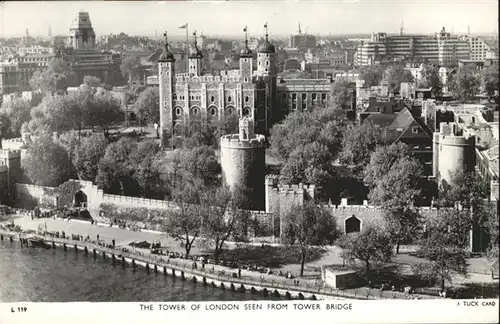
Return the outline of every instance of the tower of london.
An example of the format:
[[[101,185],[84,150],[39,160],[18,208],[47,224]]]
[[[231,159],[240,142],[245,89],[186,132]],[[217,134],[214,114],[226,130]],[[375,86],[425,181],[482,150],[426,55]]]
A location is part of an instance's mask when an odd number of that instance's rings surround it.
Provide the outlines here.
[[[280,110],[276,105],[276,81],[277,77],[276,62],[276,49],[269,41],[266,27],[265,42],[258,48],[257,61],[257,70],[253,71],[253,61],[252,52],[248,46],[248,38],[245,36],[245,45],[239,56],[240,65],[238,70],[220,72],[218,75],[204,74],[203,55],[197,44],[196,33],[194,33],[194,44],[188,56],[188,73],[176,74],[174,56],[170,51],[166,32],[165,48],[159,59],[160,124],[161,144],[165,146],[169,137],[174,136],[182,136],[186,129],[190,127],[200,127],[205,123],[226,118],[232,115],[236,115],[240,118],[245,117],[251,120],[255,133],[267,134],[273,123],[280,118]]]

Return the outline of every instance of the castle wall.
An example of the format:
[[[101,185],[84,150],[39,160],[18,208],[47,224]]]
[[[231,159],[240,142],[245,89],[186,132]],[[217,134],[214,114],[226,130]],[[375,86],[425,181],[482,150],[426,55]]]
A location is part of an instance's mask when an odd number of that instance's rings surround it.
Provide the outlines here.
[[[5,204],[8,200],[9,196],[8,175],[8,170],[6,166],[4,165],[0,165],[0,205]]]

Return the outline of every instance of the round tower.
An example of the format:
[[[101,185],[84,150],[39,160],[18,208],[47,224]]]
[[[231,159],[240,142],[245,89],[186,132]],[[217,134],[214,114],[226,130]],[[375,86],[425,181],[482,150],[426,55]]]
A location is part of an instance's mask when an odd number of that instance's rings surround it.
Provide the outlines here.
[[[454,173],[459,172],[469,172],[473,170],[475,166],[475,136],[466,136],[460,128],[454,123],[441,123],[439,133],[434,135],[434,153],[438,153],[437,160],[438,166],[433,168],[438,172],[437,176],[439,183],[443,180],[449,183],[451,180]]]
[[[265,204],[265,135],[254,135],[254,126],[252,120],[248,117],[243,117],[239,123],[239,134],[226,135],[221,137],[221,162],[223,181],[233,190],[237,189],[241,184],[241,189],[246,189],[244,194],[249,204],[248,208],[255,210],[265,210]]]

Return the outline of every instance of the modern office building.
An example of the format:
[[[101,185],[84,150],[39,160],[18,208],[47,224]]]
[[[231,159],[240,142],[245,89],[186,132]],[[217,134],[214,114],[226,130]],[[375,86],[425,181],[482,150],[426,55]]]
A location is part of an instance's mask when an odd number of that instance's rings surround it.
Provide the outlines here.
[[[441,66],[455,66],[459,60],[469,59],[470,54],[469,43],[466,37],[452,35],[443,28],[441,31],[432,36],[426,35],[393,35],[389,36],[385,33],[377,33],[372,35],[370,41],[362,42],[358,45],[355,55],[355,65],[363,66],[396,61],[403,61],[415,63],[432,63]]]

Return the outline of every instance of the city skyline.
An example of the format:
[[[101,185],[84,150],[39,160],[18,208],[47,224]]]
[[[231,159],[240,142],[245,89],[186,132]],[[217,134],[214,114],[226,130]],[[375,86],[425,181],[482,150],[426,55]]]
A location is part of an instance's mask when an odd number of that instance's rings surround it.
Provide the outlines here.
[[[262,36],[264,32],[263,24],[269,22],[269,34],[276,37],[289,35],[297,32],[299,22],[303,31],[312,34],[332,35],[353,34],[367,34],[374,32],[399,33],[401,25],[407,34],[417,33],[428,34],[437,32],[443,27],[456,33],[467,33],[469,26],[471,33],[498,33],[498,13],[496,1],[455,2],[447,1],[386,1],[382,2],[354,1],[316,1],[312,2],[298,1],[241,1],[183,2],[179,1],[123,2],[39,2],[3,2],[0,7],[0,37],[17,37],[25,35],[27,29],[32,36],[46,36],[49,26],[53,35],[66,35],[74,15],[80,11],[89,12],[92,24],[98,36],[123,32],[130,35],[153,36],[157,30],[159,37],[167,29],[172,37],[183,36],[185,31],[177,28],[187,22],[191,31],[197,30],[199,34],[218,36],[235,36],[243,33],[242,28],[247,25],[250,36]],[[139,17],[146,17],[138,23],[131,23],[130,20]],[[389,14],[391,19],[383,19]]]

